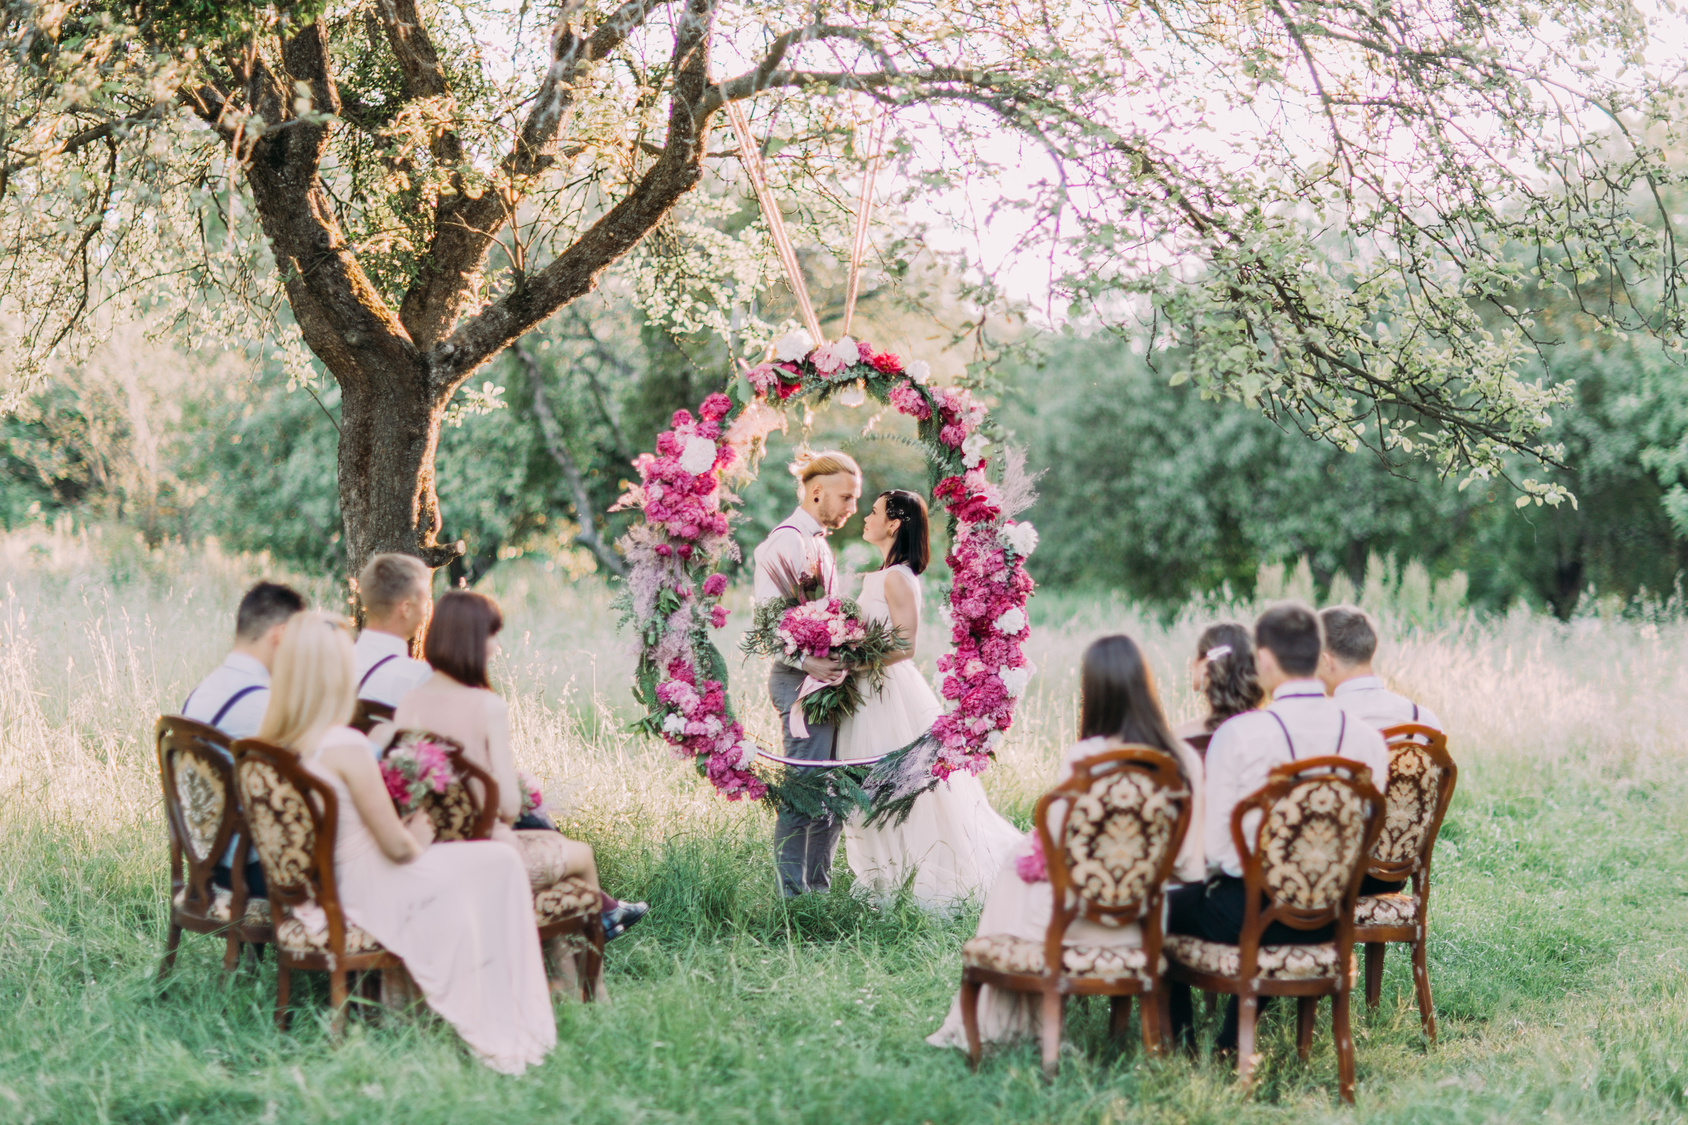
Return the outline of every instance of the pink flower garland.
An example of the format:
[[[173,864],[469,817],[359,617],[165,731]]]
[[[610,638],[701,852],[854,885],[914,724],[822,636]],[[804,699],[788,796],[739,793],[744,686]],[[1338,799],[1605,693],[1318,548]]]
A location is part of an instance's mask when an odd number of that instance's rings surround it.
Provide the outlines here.
[[[955,576],[950,598],[954,652],[941,658],[942,695],[955,705],[932,728],[939,747],[933,774],[942,779],[956,770],[981,773],[1007,730],[1031,670],[1021,650],[1029,631],[1024,608],[1034,586],[1023,564],[1037,538],[1030,525],[1002,521],[1001,497],[986,475],[988,441],[977,432],[988,414],[964,387],[928,388],[929,367],[847,338],[815,348],[805,333],[794,333],[775,344],[774,359],[750,369],[728,389],[705,398],[697,415],[678,410],[671,429],[658,436],[656,455],[642,454],[634,463],[641,477],[615,507],[640,509],[645,517],[620,542],[631,568],[622,600],[625,621],[638,627],[642,649],[635,691],[648,710],[639,728],[661,736],[731,800],[763,798],[768,786],[749,769],[758,752],[732,714],[726,688],[726,665],[709,634],[726,623],[726,608],[717,603],[728,583],[716,569],[723,557],[736,557],[722,476],[736,464],[747,464],[750,444],[766,434],[766,427],[733,424],[753,402],[767,414],[806,394],[821,399],[859,381],[869,394],[920,422],[920,436],[945,450],[933,465],[941,479],[933,493],[957,523],[948,561]]]

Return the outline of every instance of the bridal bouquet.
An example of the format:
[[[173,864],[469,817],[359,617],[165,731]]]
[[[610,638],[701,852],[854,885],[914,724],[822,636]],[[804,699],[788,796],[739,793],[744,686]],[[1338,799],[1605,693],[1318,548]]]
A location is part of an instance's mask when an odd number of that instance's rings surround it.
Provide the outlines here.
[[[426,732],[406,731],[401,733],[382,759],[380,768],[385,785],[399,815],[404,817],[417,810],[428,795],[444,793],[456,779],[456,773],[449,756],[451,745]]]
[[[817,575],[795,575],[785,566],[776,569],[775,578],[783,593],[756,606],[751,627],[741,645],[746,654],[793,660],[808,656],[839,661],[850,673],[839,684],[827,685],[809,677],[800,692],[803,717],[807,723],[831,724],[856,711],[863,703],[863,691],[855,673],[865,673],[875,688],[884,681],[884,659],[909,645],[888,623],[867,619],[854,599],[825,594]],[[793,714],[793,734],[807,733]]]

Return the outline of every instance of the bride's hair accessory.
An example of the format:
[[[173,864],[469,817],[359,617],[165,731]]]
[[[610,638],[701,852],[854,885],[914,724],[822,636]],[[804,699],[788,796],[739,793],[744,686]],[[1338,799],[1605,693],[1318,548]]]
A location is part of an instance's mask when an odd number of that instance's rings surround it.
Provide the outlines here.
[[[1217,661],[1231,654],[1233,650],[1230,645],[1218,645],[1206,651],[1203,656],[1203,660],[1208,663]]]

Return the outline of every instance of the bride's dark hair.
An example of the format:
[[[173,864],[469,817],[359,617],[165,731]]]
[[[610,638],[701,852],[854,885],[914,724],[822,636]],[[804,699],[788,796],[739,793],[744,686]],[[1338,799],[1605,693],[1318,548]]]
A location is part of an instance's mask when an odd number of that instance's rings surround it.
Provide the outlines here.
[[[925,500],[917,494],[906,490],[897,489],[881,492],[879,499],[885,500],[885,518],[901,521],[883,564],[884,569],[904,563],[917,575],[922,574],[929,564],[930,558],[928,509]]]
[[[1139,646],[1127,635],[1114,635],[1101,638],[1088,647],[1082,660],[1079,739],[1106,737],[1149,746],[1175,755],[1176,740],[1160,706],[1154,680]]]

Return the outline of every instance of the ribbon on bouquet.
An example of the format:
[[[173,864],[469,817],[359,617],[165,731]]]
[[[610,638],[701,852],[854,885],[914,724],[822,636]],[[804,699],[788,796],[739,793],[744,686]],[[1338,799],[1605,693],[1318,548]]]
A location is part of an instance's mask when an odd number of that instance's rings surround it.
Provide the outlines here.
[[[803,699],[830,686],[810,675],[806,675],[796,698],[789,710],[788,727],[792,737],[800,739],[808,737],[810,733],[806,723],[802,703]]]

